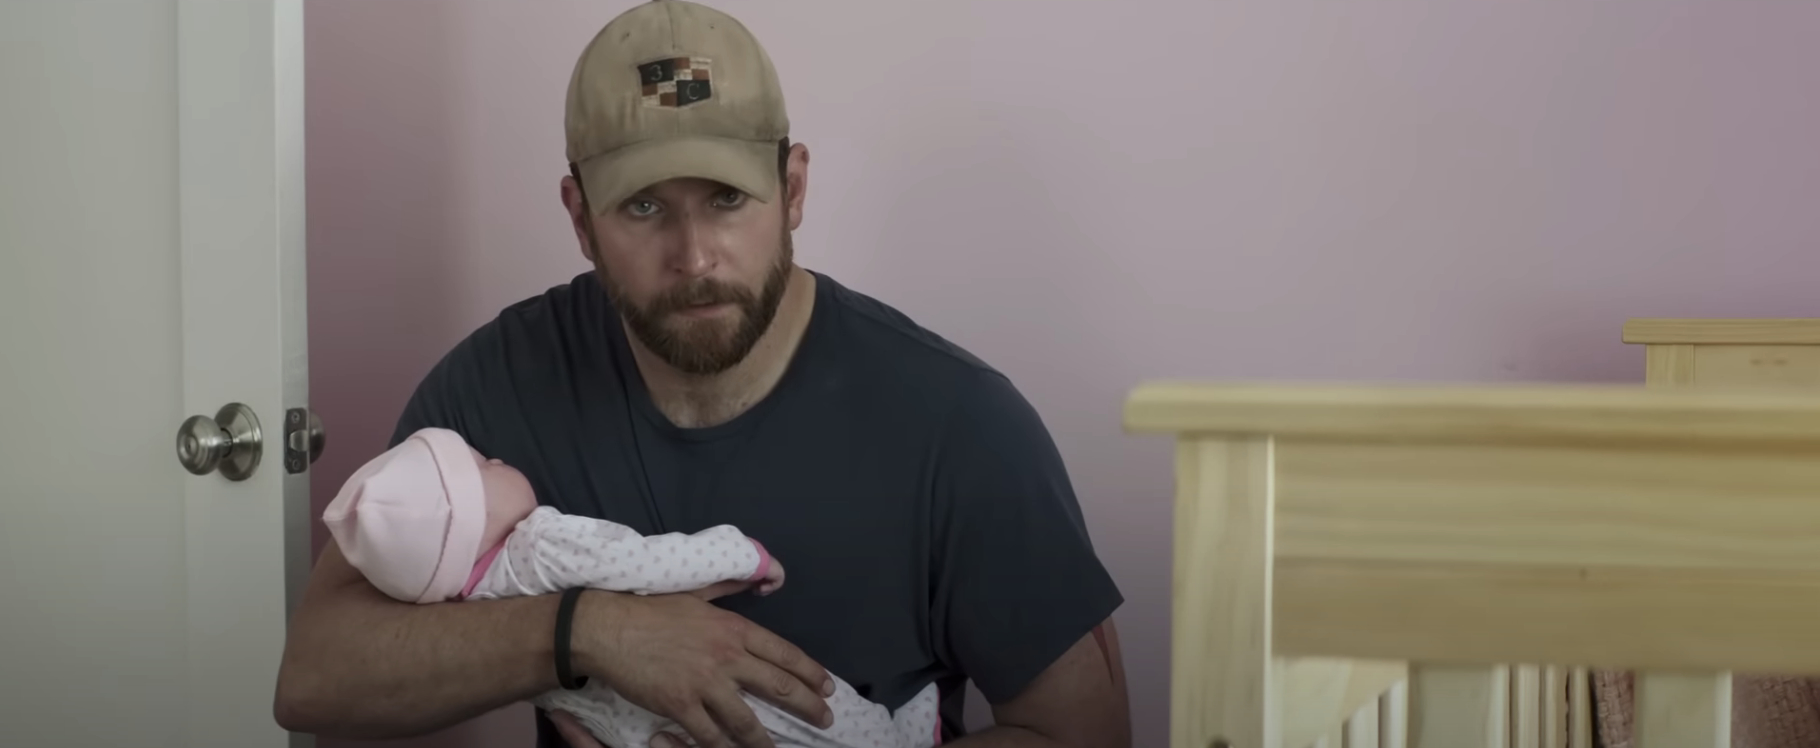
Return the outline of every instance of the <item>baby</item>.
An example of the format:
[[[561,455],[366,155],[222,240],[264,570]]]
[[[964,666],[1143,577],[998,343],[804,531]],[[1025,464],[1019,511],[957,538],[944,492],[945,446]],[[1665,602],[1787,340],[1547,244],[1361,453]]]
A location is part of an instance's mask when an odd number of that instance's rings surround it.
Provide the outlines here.
[[[727,581],[749,582],[760,595],[774,593],[784,582],[784,567],[759,543],[726,524],[691,534],[676,533],[644,537],[624,525],[562,513],[538,504],[528,480],[516,469],[480,455],[453,431],[431,428],[420,431],[357,470],[324,512],[322,519],[344,554],[379,590],[400,601],[422,603],[546,594],[580,586],[643,595],[689,592]],[[835,722],[824,731],[765,701],[743,695],[779,748],[931,748],[939,743],[937,686],[930,684],[894,715],[883,706],[864,699],[847,683],[835,677],[836,691],[828,700]],[[656,732],[687,735],[679,726],[623,699],[596,678],[580,690],[547,692],[532,701],[542,709],[569,712],[608,748],[645,748]]]

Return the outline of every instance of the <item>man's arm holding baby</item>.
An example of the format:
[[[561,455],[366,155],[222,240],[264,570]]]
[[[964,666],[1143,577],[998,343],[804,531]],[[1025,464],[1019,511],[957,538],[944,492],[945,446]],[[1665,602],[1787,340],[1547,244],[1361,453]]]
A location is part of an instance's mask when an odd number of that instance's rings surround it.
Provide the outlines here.
[[[353,739],[385,739],[427,734],[558,687],[553,666],[553,635],[558,598],[551,595],[421,605],[394,600],[371,585],[331,542],[323,552],[289,630],[274,703],[276,721],[287,730]],[[572,638],[573,658],[579,673],[609,682],[621,695],[702,734],[739,736],[747,747],[772,745],[755,721],[739,720],[738,692],[742,689],[820,725],[832,716],[823,698],[832,688],[826,671],[791,643],[701,598],[726,591],[710,587],[700,593],[648,597],[591,590],[576,608]],[[717,727],[709,712],[736,723]]]
[[[288,631],[274,698],[274,718],[287,730],[345,738],[385,739],[427,734],[558,687],[554,665],[554,631],[559,599],[555,595],[423,604],[395,600],[369,582],[332,541],[323,549]],[[819,725],[833,716],[821,695],[833,693],[828,673],[795,646],[743,618],[705,601],[728,590],[718,585],[692,594],[641,596],[594,590],[582,595],[575,610],[571,635],[572,662],[579,674],[607,683],[630,701],[683,724],[706,746],[703,734],[736,736],[744,747],[769,748],[772,744],[738,694],[742,689]],[[423,427],[442,426],[462,432],[458,403],[480,403],[474,368],[490,359],[475,353],[486,337],[476,334],[436,366],[414,394],[399,422],[392,444]],[[686,673],[688,677],[662,677],[666,673]]]
[[[276,690],[274,709],[277,722],[287,730],[350,738],[379,739],[411,736],[431,732],[558,686],[552,666],[556,598],[547,596],[420,606],[394,600],[370,584],[332,542],[323,551],[290,626]]]

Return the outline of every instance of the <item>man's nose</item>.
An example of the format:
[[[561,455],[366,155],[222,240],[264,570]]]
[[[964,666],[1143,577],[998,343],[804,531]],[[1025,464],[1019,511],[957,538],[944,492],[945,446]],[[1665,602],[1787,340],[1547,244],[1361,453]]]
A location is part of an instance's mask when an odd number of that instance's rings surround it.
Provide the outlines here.
[[[689,277],[698,277],[706,275],[714,269],[716,255],[708,239],[709,234],[700,227],[696,217],[688,213],[678,216],[676,230],[676,240],[673,262],[676,272]]]

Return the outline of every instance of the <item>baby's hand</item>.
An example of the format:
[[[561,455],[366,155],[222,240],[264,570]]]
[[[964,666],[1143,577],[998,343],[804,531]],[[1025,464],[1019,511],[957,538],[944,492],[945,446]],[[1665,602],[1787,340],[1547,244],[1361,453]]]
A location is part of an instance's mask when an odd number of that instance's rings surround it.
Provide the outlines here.
[[[690,591],[690,595],[709,601],[740,591],[752,591],[753,595],[769,595],[784,585],[784,564],[768,553],[764,549],[757,541],[752,541],[753,546],[759,546],[759,563],[764,565],[764,574],[761,578],[754,570],[752,576],[745,579],[731,579],[706,586],[700,590]]]
[[[774,592],[783,585],[785,577],[784,565],[773,556],[766,574],[757,584],[755,593],[761,596],[768,595]]]

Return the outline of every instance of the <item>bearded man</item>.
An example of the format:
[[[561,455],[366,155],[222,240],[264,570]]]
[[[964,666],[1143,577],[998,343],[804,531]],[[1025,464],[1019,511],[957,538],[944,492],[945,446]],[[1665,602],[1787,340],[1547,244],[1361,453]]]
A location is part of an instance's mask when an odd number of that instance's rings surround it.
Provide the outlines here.
[[[1002,373],[883,303],[795,263],[790,236],[803,220],[810,158],[806,146],[791,143],[781,87],[768,55],[741,23],[721,12],[683,0],[640,3],[608,24],[580,54],[567,94],[568,172],[559,190],[590,272],[507,308],[456,346],[421,382],[398,421],[393,445],[426,426],[456,430],[481,453],[520,469],[545,505],[660,535],[732,524],[789,566],[789,581],[775,594],[637,596],[596,590],[530,598],[416,605],[394,601],[369,585],[332,544],[324,550],[290,632],[276,698],[276,718],[290,730],[357,738],[419,736],[584,678],[598,678],[635,703],[672,720],[699,746],[773,746],[739,693],[753,694],[820,726],[832,719],[824,698],[830,672],[892,710],[933,682],[941,689],[942,741],[957,748],[1130,745],[1124,674],[1111,617],[1123,598],[1092,548],[1065,466],[1038,415]],[[565,715],[538,714],[540,747],[597,745]],[[991,702],[995,727],[967,736],[961,713],[968,681]]]

